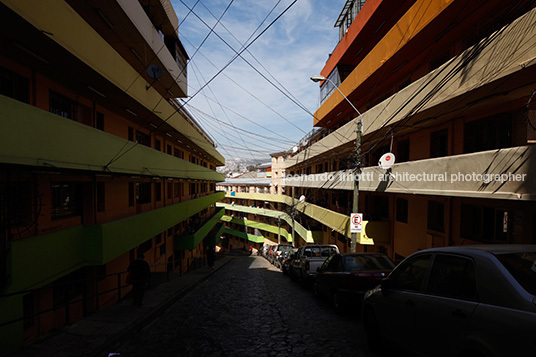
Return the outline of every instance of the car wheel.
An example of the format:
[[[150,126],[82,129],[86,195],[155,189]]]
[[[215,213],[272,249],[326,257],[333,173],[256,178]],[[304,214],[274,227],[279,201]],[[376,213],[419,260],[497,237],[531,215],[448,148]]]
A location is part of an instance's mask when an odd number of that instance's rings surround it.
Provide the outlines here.
[[[368,343],[371,350],[378,350],[381,345],[381,337],[378,322],[375,314],[371,307],[364,309],[363,322],[365,330],[367,334]]]

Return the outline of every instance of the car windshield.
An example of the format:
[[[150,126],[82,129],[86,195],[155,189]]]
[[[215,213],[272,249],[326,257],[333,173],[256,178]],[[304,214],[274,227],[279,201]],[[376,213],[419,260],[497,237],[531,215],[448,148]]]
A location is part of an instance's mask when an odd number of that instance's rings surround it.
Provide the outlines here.
[[[337,253],[336,247],[326,246],[317,247],[319,246],[315,247],[309,247],[305,248],[304,253],[305,256],[310,257],[328,257],[332,255]]]
[[[289,246],[280,246],[279,249],[280,251],[284,252],[288,251],[293,247]]]
[[[502,254],[496,256],[499,260],[525,290],[531,294],[536,296],[536,252],[522,252],[518,253]]]
[[[345,256],[344,258],[346,266],[348,270],[391,270],[394,268],[394,264],[386,257],[381,255],[377,255],[367,254],[368,255]]]

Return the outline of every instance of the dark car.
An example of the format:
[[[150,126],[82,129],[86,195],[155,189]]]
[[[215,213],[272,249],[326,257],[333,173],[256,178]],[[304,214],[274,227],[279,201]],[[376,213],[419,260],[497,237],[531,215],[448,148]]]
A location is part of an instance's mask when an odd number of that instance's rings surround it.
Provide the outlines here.
[[[333,303],[336,310],[341,311],[343,307],[352,303],[356,302],[360,303],[363,297],[366,292],[379,284],[391,271],[394,267],[393,263],[386,255],[377,253],[347,253],[345,254],[335,254],[326,259],[322,266],[318,268],[315,275],[314,288],[315,295],[319,296],[328,297]]]
[[[278,244],[274,249],[272,263],[277,267],[281,269],[281,255],[285,252],[290,250],[293,249],[292,245],[288,244]]]
[[[384,345],[384,341],[392,342],[416,354],[439,356],[536,356],[536,245],[508,245],[504,244],[427,249],[413,254],[400,263],[380,285],[367,293],[363,302],[363,322],[372,346]]]
[[[297,250],[296,247],[291,249],[284,252],[283,253],[281,257],[281,262],[280,267],[282,271],[285,275],[289,273],[290,262],[291,263],[294,256],[294,254]]]

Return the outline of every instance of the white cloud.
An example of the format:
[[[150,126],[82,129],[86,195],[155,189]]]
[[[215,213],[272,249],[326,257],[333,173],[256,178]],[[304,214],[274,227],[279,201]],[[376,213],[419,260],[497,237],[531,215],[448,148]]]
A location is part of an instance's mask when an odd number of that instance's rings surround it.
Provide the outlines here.
[[[268,153],[290,148],[312,129],[312,116],[285,97],[239,57],[209,84],[210,90],[206,89],[202,92],[241,115],[228,111],[223,112],[219,105],[199,94],[188,103],[194,107],[219,119],[263,136],[276,136],[241,117],[245,117],[279,134],[279,139],[289,139],[287,143],[272,142],[273,150],[268,149],[272,146],[259,138],[257,146],[255,138],[219,124],[209,118],[200,118],[203,126],[215,140],[225,146],[245,147],[243,140],[247,142],[250,150],[235,150],[228,147],[221,151],[224,156],[231,158],[235,156],[261,158]],[[318,108],[319,86],[309,80],[310,76],[320,73],[329,55],[337,44],[338,32],[333,26],[346,0],[298,0],[295,5],[273,24],[249,49],[262,66],[246,51],[242,56],[279,87],[284,87],[312,113]],[[237,51],[241,48],[240,42],[246,41],[277,2],[276,0],[266,1],[235,0],[215,30],[223,39]],[[198,80],[204,84],[234,57],[235,53],[215,35],[211,34],[198,53],[194,55],[188,69],[189,91],[191,96],[201,86],[194,74],[201,72],[203,77]],[[210,30],[191,13],[180,26],[180,37],[190,56],[194,54],[197,47]],[[216,16],[220,16],[229,2],[220,0],[204,0],[203,4]],[[255,35],[256,36],[290,4],[293,0],[283,0]],[[199,2],[194,11],[211,27],[217,22]],[[181,21],[188,11],[179,0],[171,0]],[[231,78],[254,95],[248,94],[225,76]],[[196,0],[182,0],[191,7]],[[227,31],[228,29],[238,40],[234,39]],[[260,153],[252,150],[261,150],[267,153]],[[210,59],[211,65],[203,56]]]

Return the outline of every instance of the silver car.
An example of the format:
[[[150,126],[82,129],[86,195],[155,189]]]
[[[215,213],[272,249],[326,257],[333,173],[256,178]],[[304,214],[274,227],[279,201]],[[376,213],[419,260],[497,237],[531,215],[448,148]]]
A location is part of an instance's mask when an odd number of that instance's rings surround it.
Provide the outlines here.
[[[363,304],[363,322],[372,347],[378,346],[387,340],[419,355],[446,356],[536,356],[536,245],[482,245],[478,246],[449,247],[423,250],[410,256],[400,263],[380,285],[366,293]]]

